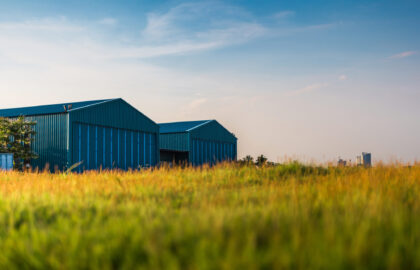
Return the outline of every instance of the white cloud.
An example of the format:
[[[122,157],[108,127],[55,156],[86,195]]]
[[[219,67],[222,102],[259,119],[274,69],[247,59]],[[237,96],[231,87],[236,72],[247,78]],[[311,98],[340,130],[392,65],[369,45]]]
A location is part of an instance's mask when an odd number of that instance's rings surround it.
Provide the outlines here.
[[[189,110],[193,110],[197,109],[205,103],[207,102],[207,98],[198,98],[193,100],[187,105],[187,109]]]
[[[0,49],[2,60],[13,61],[22,64],[34,64],[38,66],[47,66],[54,62],[64,61],[68,63],[80,61],[104,61],[120,59],[138,59],[200,52],[243,43],[265,36],[272,36],[288,34],[310,30],[315,26],[281,29],[274,29],[260,23],[251,15],[242,9],[220,3],[205,2],[184,4],[176,6],[163,13],[150,13],[140,39],[133,37],[120,42],[114,34],[111,42],[101,42],[95,39],[98,33],[97,24],[114,25],[119,22],[114,18],[104,18],[99,21],[77,23],[64,17],[34,19],[20,22],[0,22]]]
[[[348,76],[347,78],[347,75],[343,75],[345,74],[341,75],[337,78],[341,81],[347,80]]]
[[[409,57],[417,54],[419,52],[415,51],[407,51],[403,52],[393,55],[388,58],[392,59],[399,59]]]
[[[197,48],[202,48],[211,49],[246,42],[261,36],[267,33],[266,27],[256,21],[243,10],[225,4],[205,2],[206,3],[191,3],[179,5],[163,13],[152,13],[148,14],[146,28],[141,32],[144,42],[154,46],[162,46],[159,48],[170,48],[172,45],[176,47],[192,47],[194,52]],[[163,55],[167,53],[162,50]]]
[[[171,22],[173,18],[171,14],[157,15],[159,14],[150,13],[147,17],[147,23],[146,27],[143,31],[142,33],[143,37],[145,37],[149,39],[156,39],[161,38],[173,32],[171,24]]]
[[[316,31],[330,28],[338,24],[333,23],[293,27],[295,26],[288,26],[284,27],[276,26],[269,26],[258,21],[253,16],[242,9],[225,4],[212,2],[204,2],[199,3],[193,3],[181,4],[172,8],[165,12],[155,13],[149,13],[147,17],[147,22],[146,26],[142,32],[142,43],[146,44],[141,48],[136,49],[143,55],[143,50],[150,51],[147,45],[159,48],[150,54],[154,56],[173,54],[184,53],[189,52],[185,49],[191,48],[191,52],[214,49],[248,42],[261,37],[272,37],[281,36],[311,31]],[[288,17],[293,15],[294,11],[282,11],[274,15],[275,18]]]
[[[104,18],[98,22],[100,24],[112,26],[117,24],[118,22],[118,20],[114,18]]]
[[[86,27],[69,22],[66,17],[60,17],[56,18],[48,18],[28,20],[23,21],[19,22],[0,22],[0,31],[32,31],[55,32],[78,32],[83,31]]]
[[[286,93],[286,96],[295,96],[312,92],[329,86],[331,84],[327,83],[313,83],[315,84],[311,84],[299,89],[293,90]]]
[[[130,59],[135,58],[139,59],[170,55],[176,55],[181,54],[190,53],[212,49],[217,48],[221,46],[221,42],[212,42],[210,41],[206,43],[182,42],[165,45],[135,47],[119,48],[107,50],[102,56],[105,58],[114,59],[121,58]]]
[[[276,13],[276,14],[273,15],[273,18],[278,19],[282,19],[296,15],[294,11],[286,10],[285,11],[281,11]]]

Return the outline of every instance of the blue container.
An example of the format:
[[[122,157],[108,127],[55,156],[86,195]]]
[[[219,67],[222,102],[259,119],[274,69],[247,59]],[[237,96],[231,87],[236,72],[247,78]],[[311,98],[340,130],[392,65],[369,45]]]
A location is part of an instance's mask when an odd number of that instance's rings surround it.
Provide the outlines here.
[[[13,154],[11,153],[0,153],[0,170],[7,171],[9,171],[13,169]]]

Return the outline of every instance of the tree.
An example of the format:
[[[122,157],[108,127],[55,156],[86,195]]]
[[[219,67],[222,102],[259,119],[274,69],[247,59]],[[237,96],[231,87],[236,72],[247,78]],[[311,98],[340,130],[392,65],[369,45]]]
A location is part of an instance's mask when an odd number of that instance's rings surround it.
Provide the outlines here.
[[[239,160],[238,159],[238,164],[242,165],[242,166],[246,165],[250,166],[248,165],[254,165],[254,160],[252,156],[248,155],[243,158]]]
[[[9,120],[4,118],[0,118],[0,153],[4,153],[8,152],[7,150],[9,138]]]
[[[261,155],[257,157],[256,164],[256,165],[261,166],[265,165],[267,163],[267,159],[262,153]]]
[[[248,155],[246,156],[242,159],[242,161],[243,163],[249,165],[253,164],[254,162],[254,160],[252,156]]]
[[[36,123],[31,121],[26,121],[22,116],[12,120],[4,118],[0,118],[0,152],[7,153],[13,153],[14,159],[14,168],[22,170],[24,169],[24,165],[29,163],[31,159],[38,157],[32,152],[31,148],[31,144],[33,141],[36,133],[33,128]]]

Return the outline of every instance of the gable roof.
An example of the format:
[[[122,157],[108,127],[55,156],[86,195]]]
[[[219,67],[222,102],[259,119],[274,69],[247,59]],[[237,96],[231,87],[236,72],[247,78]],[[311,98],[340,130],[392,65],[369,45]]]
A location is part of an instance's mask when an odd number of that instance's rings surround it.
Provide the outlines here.
[[[17,108],[1,109],[0,112],[0,117],[11,117],[26,116],[39,115],[52,114],[63,113],[74,110],[108,101],[112,100],[114,99],[106,99],[102,100],[96,100],[77,102],[71,102],[56,104],[45,105],[26,107]],[[71,109],[66,109],[64,107],[68,108],[68,105],[71,105]]]
[[[206,124],[214,120],[201,120],[199,121],[188,121],[180,122],[160,123],[159,125],[160,129],[160,133],[178,133],[187,132],[192,130],[198,127]]]

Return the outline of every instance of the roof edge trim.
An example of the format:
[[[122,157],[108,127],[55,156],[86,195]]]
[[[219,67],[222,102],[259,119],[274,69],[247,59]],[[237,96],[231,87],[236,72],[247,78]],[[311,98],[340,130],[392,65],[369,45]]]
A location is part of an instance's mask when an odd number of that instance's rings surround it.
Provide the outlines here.
[[[120,99],[121,98],[113,98],[115,99],[110,99],[106,100],[96,103],[91,104],[81,107],[74,109],[69,110],[66,112],[71,112],[79,110],[84,109],[98,105],[113,101]]]
[[[160,132],[160,134],[166,134],[164,135],[169,134],[178,134],[183,133],[187,134],[189,132],[187,131],[177,131],[175,132]]]
[[[185,131],[188,132],[189,132],[200,127],[209,123],[213,121],[216,121],[214,120],[209,120],[196,126]]]

